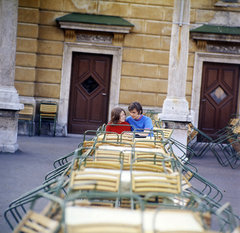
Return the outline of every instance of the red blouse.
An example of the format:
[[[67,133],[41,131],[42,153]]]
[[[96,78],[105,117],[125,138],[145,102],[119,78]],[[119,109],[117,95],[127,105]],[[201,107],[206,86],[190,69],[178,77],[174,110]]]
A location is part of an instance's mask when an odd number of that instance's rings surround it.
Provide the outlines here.
[[[116,125],[110,125],[113,124],[109,122],[106,127],[106,131],[109,132],[115,132],[119,134],[120,134],[124,131],[131,131],[131,128],[129,123],[125,121],[125,122],[120,123]]]

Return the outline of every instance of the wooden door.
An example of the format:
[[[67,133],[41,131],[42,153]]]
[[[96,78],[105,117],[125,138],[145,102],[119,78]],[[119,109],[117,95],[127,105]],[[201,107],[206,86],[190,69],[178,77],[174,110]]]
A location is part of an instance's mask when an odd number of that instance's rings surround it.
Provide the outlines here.
[[[70,90],[69,108],[68,121],[68,133],[81,134],[88,130],[97,130],[98,127],[107,122],[108,112],[109,93],[110,85],[111,70],[112,56],[108,55],[89,54],[79,53],[73,53],[72,58],[72,68]]]
[[[227,125],[229,121],[231,114],[236,113],[237,105],[238,88],[239,70],[239,66],[230,64],[208,63],[203,63],[203,72],[200,104],[199,121],[198,128],[205,133],[210,136],[211,136],[219,130]]]

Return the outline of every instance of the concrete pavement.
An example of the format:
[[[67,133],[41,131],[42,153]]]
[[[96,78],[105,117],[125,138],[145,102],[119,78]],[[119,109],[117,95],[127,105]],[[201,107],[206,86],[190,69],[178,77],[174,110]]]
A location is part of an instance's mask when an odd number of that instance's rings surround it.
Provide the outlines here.
[[[75,150],[80,142],[83,140],[83,135],[71,135],[67,137],[34,136],[32,137],[24,136],[18,136],[19,150],[12,154],[10,153],[0,153],[1,162],[0,163],[1,186],[0,199],[0,233],[5,233],[10,232],[10,229],[4,218],[4,212],[10,203],[24,193],[42,184],[45,176],[49,171],[53,170],[53,161]],[[223,204],[230,201],[234,210],[237,215],[240,215],[240,167],[234,170],[229,167],[221,167],[210,151],[201,159],[194,158],[190,161],[198,168],[199,173],[217,186],[223,193],[223,200],[219,203]]]

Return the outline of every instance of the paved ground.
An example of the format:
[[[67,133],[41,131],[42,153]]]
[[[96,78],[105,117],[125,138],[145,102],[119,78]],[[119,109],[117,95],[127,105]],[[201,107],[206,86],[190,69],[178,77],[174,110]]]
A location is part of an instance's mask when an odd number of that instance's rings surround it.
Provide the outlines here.
[[[44,176],[53,169],[52,163],[56,159],[63,156],[76,149],[78,144],[83,140],[82,134],[77,137],[75,136],[62,137],[36,136],[32,137],[24,136],[18,136],[19,150],[13,154],[7,153],[0,153],[0,157],[1,161],[0,166],[0,174],[1,178],[0,182],[1,186],[0,199],[0,233],[6,233],[11,231],[4,219],[4,212],[10,202],[17,198],[22,194],[42,184],[44,180]],[[211,153],[210,151],[205,157],[201,159],[194,158],[190,161],[198,168],[200,174],[216,185],[223,192],[224,196],[221,204],[230,201],[236,214],[240,215],[240,167],[234,170],[229,167],[221,167]]]

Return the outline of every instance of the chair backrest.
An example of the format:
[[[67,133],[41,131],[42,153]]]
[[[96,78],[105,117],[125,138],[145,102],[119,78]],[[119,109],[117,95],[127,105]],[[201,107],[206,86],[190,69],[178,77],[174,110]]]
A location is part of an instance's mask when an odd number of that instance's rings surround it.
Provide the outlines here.
[[[34,110],[34,106],[31,104],[24,103],[24,109],[20,110],[19,113],[19,118],[17,119],[24,120],[28,120],[33,121]]]
[[[121,169],[121,165],[119,162],[119,164],[111,162],[101,161],[89,161],[87,160],[85,164],[83,162],[83,166],[86,168],[91,168],[106,169],[119,170]]]
[[[47,217],[42,214],[37,213],[31,210],[29,210],[23,219],[15,229],[13,232],[16,233],[26,233],[37,232],[48,233],[52,233],[56,232],[59,226],[59,222],[55,220],[51,219]]]
[[[188,131],[187,140],[187,144],[188,144],[197,136],[198,132],[198,131],[195,130],[191,122],[190,124],[189,122],[188,127]]]
[[[54,118],[56,116],[57,112],[57,103],[55,102],[41,102],[40,105],[40,113],[41,117],[52,118]]]
[[[145,152],[135,152],[135,154],[134,163],[138,164],[153,165],[157,166],[160,169],[164,171],[172,171],[173,167],[173,162],[175,162],[173,158],[169,156],[161,154]]]
[[[120,173],[118,174],[96,171],[82,171],[76,170],[78,171],[72,171],[71,177],[70,180],[70,189],[74,191],[79,190],[93,190],[111,192],[116,192],[119,190],[120,178]]]
[[[67,232],[82,233],[110,233],[114,232],[123,233],[141,233],[142,231],[141,225],[120,224],[118,224],[114,223],[96,223],[92,224],[83,224],[77,225],[67,226]]]
[[[181,192],[181,176],[179,172],[175,172],[170,174],[162,173],[146,173],[136,174],[132,173],[132,191],[135,193],[159,192],[175,194],[180,194]]]
[[[123,163],[127,163],[129,164],[131,160],[131,152],[123,152],[115,150],[95,150],[95,161],[108,161],[119,164],[123,162]]]

